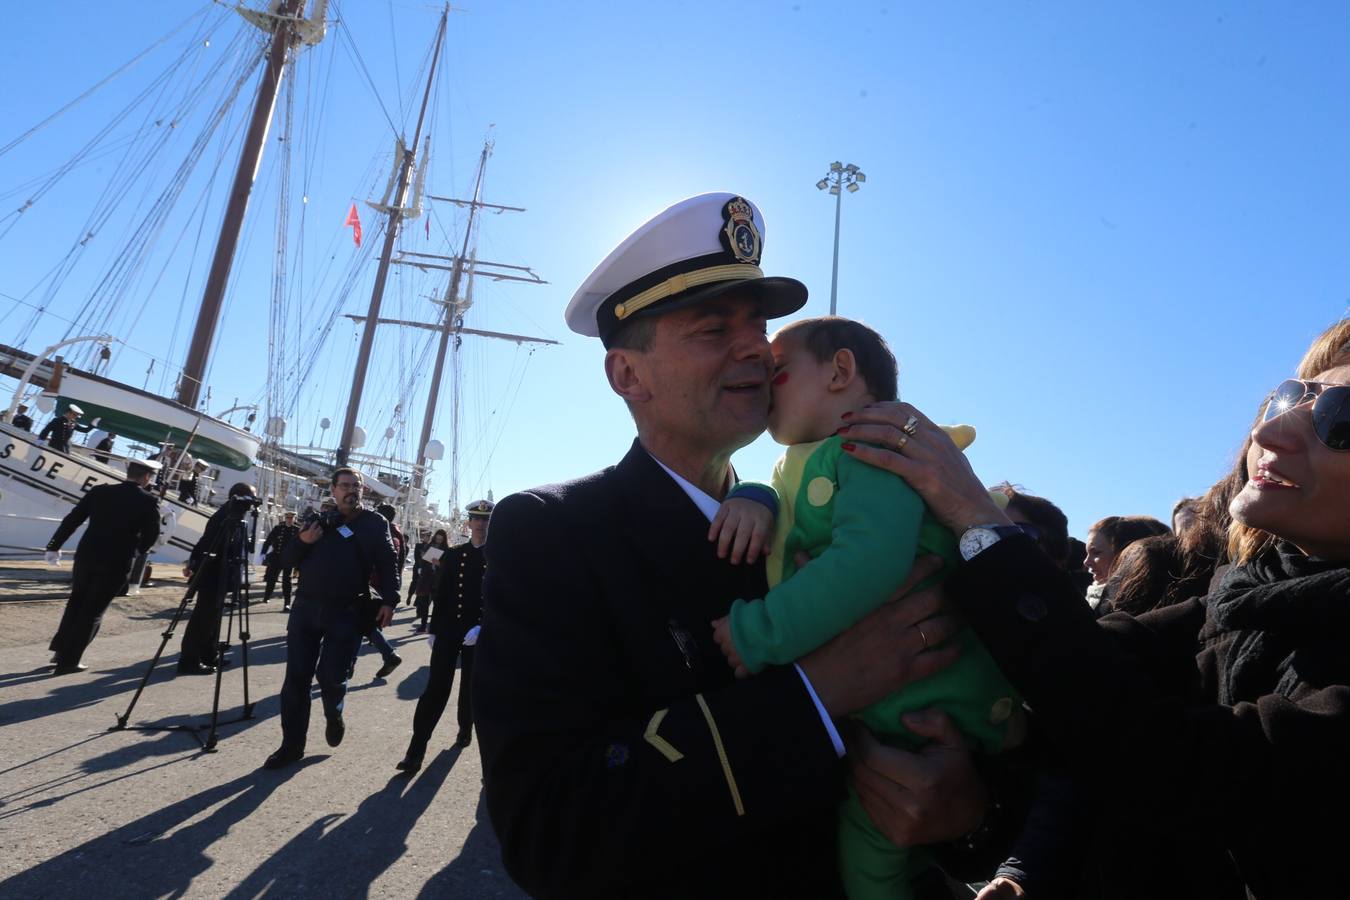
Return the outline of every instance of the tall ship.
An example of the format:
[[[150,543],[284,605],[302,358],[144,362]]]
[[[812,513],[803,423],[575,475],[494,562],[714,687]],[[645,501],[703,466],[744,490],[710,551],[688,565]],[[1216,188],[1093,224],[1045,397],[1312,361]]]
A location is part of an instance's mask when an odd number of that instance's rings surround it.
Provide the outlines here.
[[[0,219],[0,253],[54,247],[54,260],[33,283],[0,285],[0,424],[0,556],[38,556],[58,523],[92,486],[122,480],[127,459],[159,459],[162,532],[151,559],[184,561],[230,484],[247,480],[265,500],[263,524],[321,504],[333,466],[350,465],[364,472],[368,503],[390,502],[406,532],[461,525],[464,341],[504,342],[529,355],[553,340],[474,327],[475,284],[545,284],[527,265],[479,260],[476,243],[482,214],[524,211],[483,200],[493,141],[489,129],[466,197],[435,194],[432,154],[437,128],[448,129],[443,86],[448,6],[442,10],[403,116],[375,91],[384,120],[371,126],[371,151],[393,145],[350,182],[367,184],[366,198],[318,225],[311,200],[335,133],[348,144],[364,133],[318,88],[337,51],[313,60],[333,33],[370,78],[359,42],[326,0],[273,0],[264,7],[207,5],[72,102],[0,147],[0,202],[17,201]],[[49,148],[28,154],[44,171],[34,177],[19,163],[53,120],[88,111],[89,101],[153,51],[168,53],[169,64],[64,157]],[[77,222],[61,185],[100,160],[114,159],[106,177],[76,193],[89,207]],[[42,424],[76,409],[82,432],[63,450],[40,438]],[[306,102],[339,121],[326,130]],[[316,407],[315,396],[327,397],[331,415]],[[139,386],[126,375],[145,364]]]

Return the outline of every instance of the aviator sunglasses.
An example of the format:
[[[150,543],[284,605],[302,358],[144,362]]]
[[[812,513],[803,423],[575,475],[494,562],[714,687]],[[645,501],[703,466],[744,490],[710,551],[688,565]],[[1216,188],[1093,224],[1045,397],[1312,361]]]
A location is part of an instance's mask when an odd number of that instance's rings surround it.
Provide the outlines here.
[[[1297,380],[1286,380],[1277,387],[1266,404],[1262,417],[1262,421],[1269,421],[1310,400],[1315,400],[1311,410],[1314,430],[1319,440],[1328,448],[1334,451],[1350,451],[1350,386]]]

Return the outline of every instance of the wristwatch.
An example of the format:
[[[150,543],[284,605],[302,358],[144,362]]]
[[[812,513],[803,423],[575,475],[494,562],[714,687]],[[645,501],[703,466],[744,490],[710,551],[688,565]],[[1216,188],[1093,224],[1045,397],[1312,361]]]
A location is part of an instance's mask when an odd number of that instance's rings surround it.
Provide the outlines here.
[[[985,524],[971,526],[961,536],[959,540],[959,550],[963,560],[968,561],[1005,537],[1023,533],[1017,525]]]

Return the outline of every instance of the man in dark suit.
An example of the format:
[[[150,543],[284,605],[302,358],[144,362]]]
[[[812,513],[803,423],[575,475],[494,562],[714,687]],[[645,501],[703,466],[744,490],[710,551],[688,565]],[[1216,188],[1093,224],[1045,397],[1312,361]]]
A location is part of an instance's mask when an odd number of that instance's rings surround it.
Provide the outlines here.
[[[471,685],[475,643],[482,616],[482,587],[486,566],[485,548],[490,517],[494,506],[490,501],[482,500],[467,505],[470,540],[447,551],[441,561],[442,574],[435,596],[430,628],[432,651],[428,681],[415,709],[412,738],[404,759],[396,765],[400,771],[415,772],[421,767],[430,738],[446,706],[453,686],[457,660],[461,668],[460,688],[457,703],[458,733],[455,743],[461,747],[470,745],[472,732]]]
[[[80,423],[78,419],[83,413],[82,408],[74,404],[70,404],[62,416],[52,419],[43,429],[39,436],[39,440],[46,441],[49,448],[62,452],[68,453],[70,440],[75,432],[88,433],[94,427],[90,424]]]
[[[894,603],[794,665],[736,681],[713,639],[711,623],[737,598],[763,597],[766,585],[762,566],[732,566],[707,539],[710,521],[735,476],[729,458],[766,429],[772,364],[765,321],[800,309],[807,289],[793,279],[765,277],[759,267],[763,218],[749,202],[730,194],[707,194],[677,204],[639,228],[596,269],[570,302],[566,318],[572,330],[602,339],[609,386],[625,401],[637,427],[637,439],[619,465],[578,480],[512,495],[496,505],[487,555],[483,624],[476,650],[473,702],[483,761],[487,805],[507,870],[526,891],[539,898],[841,897],[835,838],[836,807],[844,791],[843,745],[832,721],[941,666],[938,654],[924,655],[913,626],[935,610]],[[917,804],[935,804],[920,785]]]
[[[159,537],[160,519],[156,500],[146,489],[159,465],[148,461],[128,461],[126,482],[92,487],[60,524],[47,545],[48,562],[59,563],[61,545],[88,519],[89,524],[77,548],[73,567],[71,595],[50,647],[55,653],[56,674],[67,674],[88,668],[80,662],[83,652],[98,632],[103,615],[113,598],[127,581],[136,555],[146,553]]]

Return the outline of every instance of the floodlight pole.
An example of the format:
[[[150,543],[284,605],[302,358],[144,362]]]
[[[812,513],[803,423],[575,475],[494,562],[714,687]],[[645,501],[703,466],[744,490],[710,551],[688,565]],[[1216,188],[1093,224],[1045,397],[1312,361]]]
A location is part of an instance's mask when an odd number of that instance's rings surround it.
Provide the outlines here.
[[[834,230],[833,261],[830,303],[830,316],[836,315],[837,303],[837,286],[839,263],[840,222],[841,222],[842,192],[837,184],[835,188],[836,200],[836,214]]]
[[[830,166],[825,176],[815,184],[819,190],[827,190],[836,197],[836,205],[830,307],[830,316],[837,315],[837,288],[839,264],[839,250],[841,223],[842,195],[845,189],[852,193],[858,190],[861,183],[866,181],[866,175],[854,164],[845,165],[841,162],[835,160]]]

